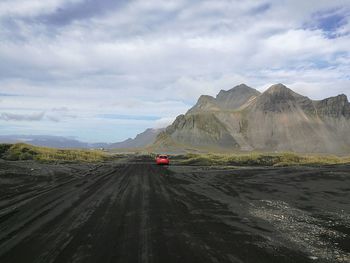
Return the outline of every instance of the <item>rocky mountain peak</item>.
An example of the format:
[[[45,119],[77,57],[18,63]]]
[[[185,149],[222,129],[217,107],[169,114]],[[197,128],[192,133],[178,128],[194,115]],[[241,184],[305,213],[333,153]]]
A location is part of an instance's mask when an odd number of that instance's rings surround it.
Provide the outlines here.
[[[320,101],[315,102],[318,111],[320,115],[334,117],[340,118],[339,117],[343,116],[347,118],[350,118],[350,104],[346,95],[345,94],[341,94],[339,95],[334,97],[330,97]]]
[[[349,103],[347,96],[345,94],[341,94],[335,97],[332,97],[335,101],[346,104],[347,103]]]
[[[215,101],[215,98],[211,96],[207,95],[201,95],[198,100],[197,103],[200,104],[206,103],[209,102],[213,102],[214,99]]]
[[[295,92],[284,85],[280,83],[277,84],[275,84],[268,88],[264,93],[270,95],[282,98],[299,97],[303,97]]]
[[[244,105],[253,98],[257,97],[260,93],[260,92],[244,84],[241,84],[231,89],[226,91],[222,90],[217,94],[216,99],[217,105],[219,105],[221,109],[232,110],[236,110],[243,106]]]
[[[216,104],[216,100],[214,97],[207,95],[201,95],[198,100],[197,103],[186,113],[195,113],[201,111],[209,111],[218,110],[218,108]]]
[[[217,94],[216,99],[220,100],[229,96],[235,95],[236,96],[240,96],[244,94],[259,95],[259,92],[243,83],[236,86],[229,90],[219,90],[221,91]]]
[[[204,95],[200,96],[197,102],[187,113],[192,113],[190,114],[201,112],[215,111],[226,110],[237,110],[248,102],[253,98],[257,97],[261,93],[253,88],[251,88],[244,84],[241,84],[231,89],[226,91],[222,90],[217,94],[216,98],[208,95]]]
[[[314,113],[314,107],[310,99],[295,92],[284,85],[280,83],[271,86],[263,93],[257,99],[255,106],[256,108],[264,111],[265,112],[288,112],[294,108],[301,108],[306,111],[310,113]]]
[[[348,105],[349,103],[347,96],[345,94],[341,94],[336,96],[327,98],[320,101],[318,102],[324,105],[332,106],[336,106],[341,107]]]

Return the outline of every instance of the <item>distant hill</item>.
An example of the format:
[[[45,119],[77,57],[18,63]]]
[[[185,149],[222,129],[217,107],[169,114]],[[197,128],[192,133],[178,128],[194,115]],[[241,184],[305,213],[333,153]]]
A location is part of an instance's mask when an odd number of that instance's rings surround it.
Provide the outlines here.
[[[17,143],[22,142],[37,146],[49,147],[56,148],[80,148],[84,149],[97,148],[104,148],[108,149],[117,148],[141,148],[149,145],[154,143],[156,136],[165,129],[154,129],[150,128],[139,134],[134,138],[130,138],[124,141],[115,143],[92,143],[82,142],[78,140],[70,138],[60,136],[40,135],[0,135],[0,143]]]
[[[293,91],[282,84],[273,85],[263,93],[242,84],[227,91],[220,91],[215,98],[207,95],[201,96],[196,104],[186,114],[178,116],[174,122],[158,135],[153,148],[157,150],[190,149],[195,149],[241,151],[249,151],[253,150],[264,151],[288,151],[318,153],[335,153],[339,154],[350,153],[350,104],[344,94],[318,101],[312,100]]]
[[[40,135],[0,135],[0,143],[15,143],[22,142],[37,146],[49,147],[56,148],[106,148],[110,144],[104,143],[90,143],[82,142],[78,140],[70,138],[60,136]]]

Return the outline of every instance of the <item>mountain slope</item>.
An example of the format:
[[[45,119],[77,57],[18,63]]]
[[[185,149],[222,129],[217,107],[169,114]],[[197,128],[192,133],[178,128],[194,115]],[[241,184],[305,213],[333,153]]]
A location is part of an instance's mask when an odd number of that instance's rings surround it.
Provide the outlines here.
[[[150,128],[148,129],[147,129],[143,132],[139,134],[133,139],[130,138],[126,140],[121,142],[115,143],[109,145],[108,148],[139,148],[144,147],[148,145],[153,144],[158,134],[164,130],[165,129],[154,129]]]
[[[234,139],[226,128],[214,114],[210,113],[206,113],[204,114],[192,114],[182,115],[178,116],[172,125],[166,129],[166,133],[171,134],[172,139],[176,141],[180,141],[181,143],[196,146],[205,146],[208,144],[217,145],[220,147],[227,147],[225,146],[233,147],[238,146]]]
[[[185,145],[197,148],[204,147],[209,149],[219,148],[223,150],[246,151],[256,150],[263,151],[284,151],[330,153],[349,153],[350,147],[350,104],[344,94],[319,101],[314,101],[293,91],[282,84],[273,85],[262,94],[246,85],[242,84],[228,91],[220,91],[216,98],[208,96],[201,96],[196,105],[184,115],[180,115],[157,139],[155,143],[156,148],[162,146],[164,138],[167,138],[167,144],[170,140],[175,144]]]

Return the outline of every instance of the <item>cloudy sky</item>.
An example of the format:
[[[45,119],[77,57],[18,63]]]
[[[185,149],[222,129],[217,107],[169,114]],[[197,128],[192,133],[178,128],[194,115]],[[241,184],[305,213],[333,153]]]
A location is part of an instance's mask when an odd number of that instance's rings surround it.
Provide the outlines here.
[[[131,137],[149,127],[161,127],[167,125],[179,114],[183,113],[194,104],[201,94],[215,95],[220,89],[229,89],[242,82],[263,92],[271,84],[281,82],[314,100],[343,93],[350,97],[350,0],[279,0],[244,1],[238,0],[187,1],[179,0],[118,0],[0,0],[0,135],[11,134],[42,134],[72,136],[85,141],[115,142]]]

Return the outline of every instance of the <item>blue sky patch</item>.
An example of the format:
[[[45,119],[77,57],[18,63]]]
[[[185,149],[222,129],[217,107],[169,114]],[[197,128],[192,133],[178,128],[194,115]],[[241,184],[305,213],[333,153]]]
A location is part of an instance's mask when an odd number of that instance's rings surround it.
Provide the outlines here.
[[[323,31],[328,38],[333,38],[337,37],[337,30],[343,26],[347,24],[347,11],[342,10],[338,9],[332,9],[334,10],[330,10],[323,12],[318,12],[313,14],[312,16],[312,20],[311,22],[307,24],[306,28],[308,28],[319,29]]]
[[[128,2],[124,0],[117,0],[119,1],[111,0],[101,0],[97,1],[93,0],[83,0],[85,1],[74,3],[70,3],[63,6],[57,9],[54,13],[46,15],[39,17],[39,21],[40,20],[48,24],[51,24],[61,26],[67,25],[76,20],[82,20],[91,18],[97,16],[102,15],[105,13],[110,12],[116,9],[121,8]]]
[[[270,9],[271,7],[270,3],[265,3],[263,4],[262,4],[256,7],[251,10],[250,11],[251,14],[259,14],[264,13]]]

